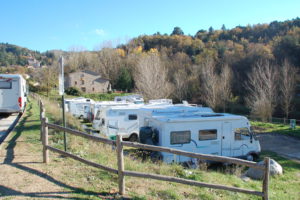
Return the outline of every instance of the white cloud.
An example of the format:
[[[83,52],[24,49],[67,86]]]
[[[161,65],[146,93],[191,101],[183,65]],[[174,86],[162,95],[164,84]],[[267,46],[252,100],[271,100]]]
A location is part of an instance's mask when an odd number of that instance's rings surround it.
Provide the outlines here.
[[[94,33],[99,36],[104,36],[106,34],[104,30],[102,29],[95,29]]]

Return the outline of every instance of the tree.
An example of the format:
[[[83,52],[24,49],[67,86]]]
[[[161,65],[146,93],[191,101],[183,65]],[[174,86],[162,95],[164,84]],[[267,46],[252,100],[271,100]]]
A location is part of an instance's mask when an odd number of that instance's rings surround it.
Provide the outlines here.
[[[251,72],[248,76],[248,82],[246,87],[249,93],[247,97],[246,101],[250,109],[252,114],[260,118],[265,121],[270,120],[277,104],[278,96],[278,85],[276,84],[278,80],[278,70],[276,66],[270,64],[270,61],[266,60],[259,60],[255,65]]]
[[[280,85],[281,95],[282,93],[281,98],[282,110],[284,111],[286,119],[287,117],[288,119],[290,111],[293,98],[294,98],[296,86],[296,83],[297,69],[291,65],[288,61],[289,60],[285,60],[281,69],[281,83]]]
[[[216,70],[216,65],[212,58],[207,58],[205,62],[202,64],[202,68],[201,77],[202,83],[201,88],[203,92],[202,93],[202,99],[206,104],[214,109],[224,108],[222,109],[225,110],[227,104],[231,96],[231,90],[232,74],[231,70],[228,65],[225,65],[221,71],[219,75]]]
[[[117,80],[116,87],[116,89],[121,89],[123,91],[130,91],[133,87],[133,81],[132,76],[128,68],[124,67],[122,67],[120,71],[120,74]]]
[[[168,73],[167,69],[162,62],[158,54],[156,53],[148,53],[150,54],[143,55],[140,59],[134,71],[134,77],[135,83],[137,90],[143,94],[146,99],[156,99],[165,98],[169,97],[172,92],[172,87],[168,79]]]
[[[223,110],[225,113],[226,107],[226,105],[229,101],[232,96],[232,80],[233,76],[231,68],[226,64],[223,68],[221,73],[220,76],[219,84],[220,84],[221,102],[222,104]]]
[[[223,24],[221,28],[222,31],[226,31],[226,28],[224,24]]]
[[[180,69],[176,71],[173,78],[174,86],[174,97],[181,101],[185,99],[183,98],[186,98],[188,93],[188,89],[189,77],[187,73],[184,69]]]
[[[170,34],[173,35],[184,35],[184,33],[180,27],[174,27],[174,29],[172,33]]]

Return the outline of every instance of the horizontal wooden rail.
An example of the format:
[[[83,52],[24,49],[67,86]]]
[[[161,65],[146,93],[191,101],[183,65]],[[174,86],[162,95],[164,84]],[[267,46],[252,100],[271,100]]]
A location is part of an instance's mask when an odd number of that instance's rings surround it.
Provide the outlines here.
[[[188,185],[195,186],[205,187],[217,189],[226,190],[230,191],[243,193],[255,195],[259,196],[263,196],[263,192],[261,192],[250,190],[234,187],[232,187],[221,185],[205,183],[192,180],[174,177],[172,177],[161,175],[151,174],[136,172],[130,171],[126,171],[125,169],[124,174],[125,176],[129,176],[143,178],[147,178],[159,180],[163,181],[174,182]]]
[[[46,146],[47,149],[53,152],[55,152],[65,156],[81,162],[94,167],[99,168],[103,170],[105,170],[115,174],[118,174],[118,170],[117,170],[113,168],[109,167],[96,163],[89,161],[75,155],[64,151],[50,146]]]
[[[63,131],[67,132],[73,135],[79,136],[84,138],[89,139],[94,141],[103,143],[112,145],[116,145],[116,141],[111,140],[106,138],[93,136],[83,132],[75,130],[69,128],[65,128],[59,125],[48,123],[45,125],[48,126],[48,127],[56,130]]]
[[[205,160],[209,160],[219,162],[233,163],[235,164],[244,165],[253,168],[264,170],[265,168],[265,166],[261,165],[257,165],[257,163],[256,162],[248,161],[236,158],[232,158],[221,156],[204,154],[196,153],[189,152],[175,149],[164,147],[149,145],[137,143],[135,143],[123,141],[122,144],[123,146],[132,147],[150,150],[164,152],[190,157],[197,158]]]

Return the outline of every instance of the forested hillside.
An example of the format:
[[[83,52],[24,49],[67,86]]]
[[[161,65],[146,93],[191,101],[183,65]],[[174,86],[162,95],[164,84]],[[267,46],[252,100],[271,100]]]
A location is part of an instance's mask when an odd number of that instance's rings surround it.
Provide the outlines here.
[[[28,65],[28,59],[35,59],[42,62],[40,63],[43,65],[48,65],[52,63],[52,60],[54,56],[51,52],[47,52],[42,54],[40,52],[36,51],[29,50],[29,49],[10,44],[4,43],[0,43],[0,66],[6,66],[17,65],[24,66]]]

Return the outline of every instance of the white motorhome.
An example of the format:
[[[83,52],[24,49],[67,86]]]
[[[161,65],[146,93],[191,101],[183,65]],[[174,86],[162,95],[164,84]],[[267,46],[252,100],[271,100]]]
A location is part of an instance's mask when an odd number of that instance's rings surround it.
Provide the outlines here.
[[[131,141],[137,141],[138,139],[139,129],[138,112],[139,108],[144,105],[130,105],[126,106],[119,106],[109,107],[105,109],[104,109],[102,117],[101,115],[100,132],[105,134],[105,135],[109,137],[113,137],[117,135],[122,135],[124,139],[128,139]]]
[[[94,104],[94,101],[91,99],[80,97],[72,99],[67,99],[65,100],[65,104],[66,110],[72,114],[73,116],[84,119],[88,119],[89,114],[90,116],[91,105]]]
[[[0,113],[22,113],[24,110],[26,105],[27,99],[27,91],[26,80],[21,76],[23,75],[15,74],[0,74]]]
[[[258,140],[256,140],[250,130],[250,123],[246,117],[230,114],[204,113],[198,112],[200,113],[192,113],[170,114],[145,118],[147,126],[141,128],[140,133],[140,139],[141,143],[152,144],[160,146],[172,148],[180,150],[198,153],[217,155],[223,156],[247,158],[250,161],[260,153],[260,145]],[[160,155],[165,163],[179,162],[195,162],[192,158],[162,152]]]
[[[119,102],[128,102],[136,104],[144,104],[144,100],[142,96],[137,94],[133,94],[135,95],[120,96],[116,96],[114,99],[114,101]]]
[[[90,122],[91,120],[93,124],[92,125],[95,130],[100,130],[99,127],[100,129],[101,118],[103,110],[109,107],[118,106],[125,106],[133,104],[131,103],[122,102],[108,101],[101,101],[99,102],[95,102],[95,103],[91,105],[91,114],[89,118]]]
[[[142,104],[136,105],[135,104],[131,105],[124,106],[108,107],[102,111],[102,115],[96,117],[99,122],[100,122],[99,127],[100,132],[110,137],[117,135],[122,135],[124,139],[128,139],[131,141],[137,141],[139,138],[139,131],[141,124],[144,125],[143,123],[140,123],[145,116],[151,115],[154,113],[158,113],[158,110],[163,110],[170,107],[169,112],[181,112],[181,110],[186,110],[193,109],[198,111],[203,108],[197,108],[185,105],[179,106],[175,106],[166,102],[159,103],[154,101],[153,104],[143,105]],[[213,111],[210,109],[211,113]]]

